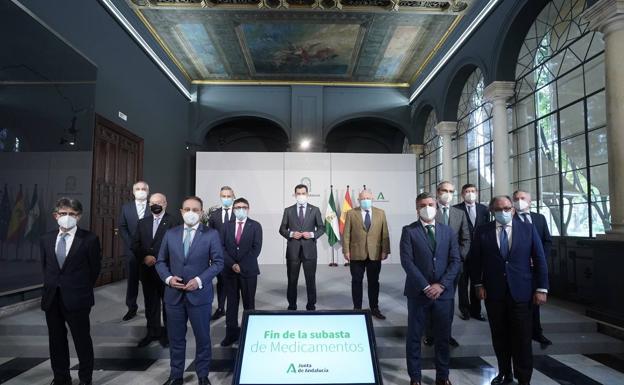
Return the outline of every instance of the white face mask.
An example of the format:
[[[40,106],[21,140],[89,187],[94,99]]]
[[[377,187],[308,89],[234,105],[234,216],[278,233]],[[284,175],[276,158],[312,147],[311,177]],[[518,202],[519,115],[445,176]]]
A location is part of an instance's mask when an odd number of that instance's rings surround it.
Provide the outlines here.
[[[133,192],[136,200],[146,200],[148,195],[147,191],[143,190],[138,190]]]
[[[437,211],[435,207],[427,206],[421,208],[418,212],[420,218],[426,222],[430,222],[435,219],[436,213]]]
[[[58,225],[63,228],[66,229],[71,229],[77,225],[77,219],[74,217],[67,215],[62,215],[64,216],[60,216],[57,220]]]
[[[183,219],[186,225],[191,226],[191,227],[195,225],[199,222],[200,216],[198,213],[192,211],[188,211],[183,214]]]
[[[308,199],[307,195],[296,195],[296,199],[298,204],[301,205],[306,204]]]
[[[522,212],[526,211],[529,208],[529,204],[524,200],[521,199],[513,202],[513,205],[517,211]]]
[[[445,205],[450,204],[453,198],[453,196],[452,194],[447,192],[440,195],[439,200],[439,201]]]
[[[477,194],[474,192],[469,192],[464,195],[464,200],[469,203],[473,203],[475,202],[477,198]]]

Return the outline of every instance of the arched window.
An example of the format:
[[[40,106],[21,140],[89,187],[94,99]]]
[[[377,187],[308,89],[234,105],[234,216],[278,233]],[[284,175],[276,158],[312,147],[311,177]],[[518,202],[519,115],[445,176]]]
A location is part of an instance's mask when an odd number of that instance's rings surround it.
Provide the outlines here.
[[[441,168],[442,158],[442,145],[441,138],[436,134],[435,127],[438,122],[434,109],[429,114],[425,124],[424,135],[424,145],[422,173],[423,191],[428,191],[432,193],[435,193],[437,185],[442,179],[442,172]]]
[[[601,34],[589,30],[588,25],[581,17],[587,6],[585,0],[553,0],[541,12],[529,30],[519,54],[516,71],[516,99],[513,106],[512,129],[512,149],[513,187],[532,192],[534,208],[546,216],[551,232],[555,235],[580,236],[594,236],[609,229],[609,210],[604,73],[604,48]]]
[[[463,88],[458,107],[457,118],[458,116],[457,132],[453,142],[453,152],[454,170],[453,181],[456,187],[456,191],[460,191],[461,187],[467,183],[475,184],[479,191],[479,200],[488,203],[492,195],[492,182],[493,178],[492,161],[492,143],[491,126],[492,108],[490,103],[485,103],[483,98],[484,84],[484,78],[481,70],[477,67],[468,78]]]

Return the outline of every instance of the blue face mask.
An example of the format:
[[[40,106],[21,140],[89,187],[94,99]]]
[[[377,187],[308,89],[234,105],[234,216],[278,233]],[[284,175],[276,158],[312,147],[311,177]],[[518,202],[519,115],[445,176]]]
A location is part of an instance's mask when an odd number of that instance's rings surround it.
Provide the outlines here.
[[[362,199],[364,200],[360,200],[360,207],[365,210],[367,210],[371,209],[372,205],[372,200],[370,199]]]
[[[495,220],[501,224],[505,225],[509,224],[512,220],[512,212],[499,211],[495,211]]]
[[[222,203],[224,207],[228,207],[232,206],[233,202],[233,199],[231,198],[221,198]]]
[[[246,219],[247,217],[247,210],[242,208],[238,209],[234,209],[234,213],[237,219],[237,220],[242,221]]]

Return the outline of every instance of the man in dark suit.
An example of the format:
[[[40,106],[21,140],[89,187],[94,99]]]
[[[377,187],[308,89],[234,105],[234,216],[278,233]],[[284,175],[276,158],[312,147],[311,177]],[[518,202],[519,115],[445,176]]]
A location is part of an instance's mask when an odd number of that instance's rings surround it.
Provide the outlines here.
[[[461,259],[456,234],[450,227],[436,220],[436,201],[432,194],[424,192],[418,195],[416,202],[419,220],[403,228],[400,243],[400,257],[402,266],[406,273],[405,292],[408,303],[408,332],[406,344],[408,373],[411,385],[421,385],[421,339],[427,314],[433,319],[433,334],[435,342],[436,385],[450,385],[449,376],[450,349],[449,343],[451,324],[451,317],[454,307],[454,283],[461,267]]]
[[[124,244],[124,253],[127,263],[127,278],[126,299],[127,313],[123,316],[123,320],[127,321],[135,317],[138,309],[137,301],[139,282],[139,265],[135,256],[132,251],[133,239],[137,226],[138,220],[143,218],[146,214],[147,210],[147,198],[149,194],[149,187],[147,183],[143,181],[137,181],[133,186],[133,194],[136,199],[123,205],[121,211],[118,223],[118,227]]]
[[[287,241],[286,257],[288,282],[287,294],[288,304],[288,310],[297,310],[297,287],[300,269],[303,264],[307,293],[307,310],[315,310],[316,296],[315,276],[317,263],[317,253],[316,242],[319,237],[323,235],[325,230],[320,211],[317,207],[307,203],[308,197],[308,187],[302,183],[295,187],[296,204],[285,208],[279,232]]]
[[[166,285],[164,298],[166,310],[168,336],[170,344],[170,376],[164,385],[182,385],[185,366],[185,358],[187,323],[190,320],[196,342],[195,368],[199,381],[199,385],[210,385],[208,377],[211,358],[210,319],[213,297],[212,281],[223,268],[223,253],[221,240],[218,232],[199,223],[203,213],[203,203],[199,197],[191,196],[183,201],[181,212],[185,224],[172,228],[165,233],[159,253],[156,268],[159,275]]]
[[[468,220],[463,211],[450,205],[455,191],[453,184],[447,181],[443,181],[438,184],[436,192],[437,208],[436,221],[451,227],[456,237],[459,246],[461,261],[465,261],[469,252],[471,239],[468,224]],[[430,346],[434,343],[432,332],[431,318],[428,318],[424,342],[425,345]],[[457,340],[451,336],[449,342],[451,346],[455,347],[459,346]],[[459,274],[452,289],[454,293],[457,287]],[[454,312],[451,312],[450,317],[451,326],[454,318]]]
[[[164,306],[164,291],[165,287],[156,270],[155,265],[164,234],[169,229],[177,225],[177,221],[166,211],[167,203],[165,195],[160,193],[150,195],[149,202],[149,207],[151,214],[139,220],[133,242],[133,252],[137,259],[139,266],[140,279],[142,284],[145,306],[145,314],[147,322],[147,335],[138,343],[138,347],[144,347],[155,340],[159,340],[163,347],[168,347],[168,342],[166,328],[166,316]],[[162,308],[165,330],[161,328],[161,305]]]
[[[233,189],[227,185],[220,188],[220,195],[221,205],[209,212],[208,225],[209,227],[218,231],[222,239],[224,239],[224,232],[228,226],[226,225],[234,222],[235,217],[232,211],[232,207],[235,196]],[[217,320],[225,315],[226,291],[224,285],[224,280],[223,273],[219,273],[217,276],[216,290],[217,294],[217,308],[212,316],[212,320]]]
[[[220,346],[230,346],[239,339],[240,329],[238,323],[239,293],[242,300],[244,310],[255,310],[255,296],[257,284],[257,277],[260,273],[258,259],[262,245],[262,227],[258,222],[248,217],[249,203],[245,198],[239,198],[234,201],[233,210],[237,221],[228,223],[228,228],[224,235],[224,257],[225,263],[223,274],[227,296],[226,329],[226,335]]]
[[[530,211],[531,205],[531,194],[523,190],[518,190],[513,193],[514,207],[516,211],[516,216],[524,222],[532,223],[535,227],[541,240],[546,259],[548,260],[552,246],[552,239],[550,234],[545,216],[539,213]],[[541,344],[542,348],[552,345],[552,341],[547,338],[543,335],[543,329],[541,325],[540,306],[534,304],[533,309],[532,339]]]
[[[464,261],[463,268],[458,283],[458,296],[460,316],[463,320],[467,320],[471,317],[481,321],[486,321],[481,311],[481,302],[476,295],[476,290],[474,286],[469,284],[470,271],[469,266],[469,253]],[[454,206],[463,211],[468,219],[468,224],[471,240],[474,233],[475,228],[490,221],[490,216],[488,207],[478,202],[478,193],[475,184],[465,184],[462,188],[462,202]]]
[[[62,198],[56,203],[53,215],[59,226],[59,230],[48,232],[41,237],[41,258],[43,270],[43,287],[41,307],[45,313],[49,336],[50,361],[54,375],[53,385],[70,385],[72,381],[70,374],[70,363],[66,324],[69,326],[79,360],[79,377],[81,385],[91,384],[94,361],[93,343],[91,338],[89,314],[94,302],[94,286],[99,275],[101,266],[101,251],[98,237],[93,233],[76,227],[82,213],[82,204],[76,199]]]
[[[532,303],[541,304],[546,302],[548,287],[548,273],[541,240],[534,226],[513,217],[514,211],[511,198],[507,196],[497,196],[490,201],[490,209],[496,220],[478,227],[475,231],[471,252],[471,281],[477,288],[479,298],[484,300],[489,320],[494,350],[498,361],[499,374],[491,381],[492,385],[511,384],[515,375],[520,385],[529,385],[532,374],[532,343],[531,339],[532,325]],[[533,272],[530,266],[533,262]]]

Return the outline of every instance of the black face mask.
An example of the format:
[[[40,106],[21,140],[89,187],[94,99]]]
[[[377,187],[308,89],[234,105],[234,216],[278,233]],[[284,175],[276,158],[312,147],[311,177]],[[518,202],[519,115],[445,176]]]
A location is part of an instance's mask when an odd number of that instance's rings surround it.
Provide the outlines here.
[[[163,207],[162,206],[157,204],[154,204],[150,206],[150,211],[154,214],[158,215],[159,214],[163,211]]]

